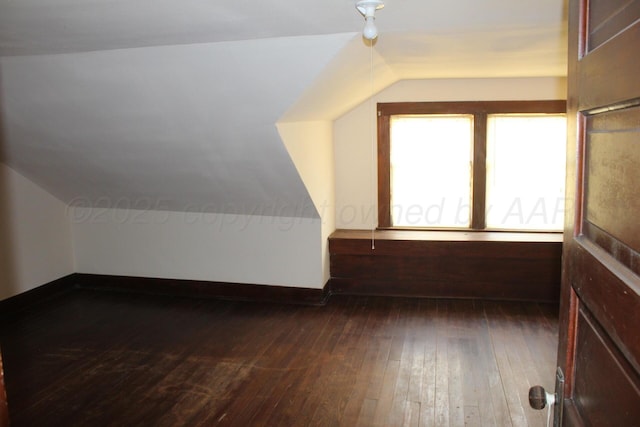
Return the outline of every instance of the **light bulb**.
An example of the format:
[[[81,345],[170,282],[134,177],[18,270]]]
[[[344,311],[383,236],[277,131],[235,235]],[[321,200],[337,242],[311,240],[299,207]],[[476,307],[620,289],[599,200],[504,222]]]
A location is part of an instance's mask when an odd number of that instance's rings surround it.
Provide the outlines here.
[[[378,31],[375,25],[375,11],[381,9],[385,6],[382,0],[359,0],[356,4],[357,9],[364,17],[366,22],[363,31],[363,37],[368,40],[372,41],[378,37]]]
[[[375,17],[371,16],[366,16],[365,21],[366,19],[366,22],[363,31],[363,35],[366,39],[371,40],[373,40],[378,37],[378,33],[377,29],[375,25]]]

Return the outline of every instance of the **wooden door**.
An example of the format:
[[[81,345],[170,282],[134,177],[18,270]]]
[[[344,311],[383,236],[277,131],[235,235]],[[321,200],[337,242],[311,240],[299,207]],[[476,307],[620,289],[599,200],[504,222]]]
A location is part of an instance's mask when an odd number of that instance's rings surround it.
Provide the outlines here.
[[[0,427],[5,427],[9,426],[8,409],[7,405],[7,401],[4,383],[4,377],[2,359],[2,355],[0,351]]]
[[[563,405],[556,405],[555,418],[562,418],[562,425],[625,426],[640,426],[640,67],[640,0],[569,0],[569,87],[568,108],[569,126],[568,211],[564,239],[559,358],[560,377],[564,376]]]

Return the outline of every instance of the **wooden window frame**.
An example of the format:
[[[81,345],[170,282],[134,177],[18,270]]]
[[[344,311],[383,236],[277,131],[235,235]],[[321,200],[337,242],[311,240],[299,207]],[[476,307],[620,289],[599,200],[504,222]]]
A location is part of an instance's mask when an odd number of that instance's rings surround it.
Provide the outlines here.
[[[463,230],[482,231],[486,229],[486,165],[487,117],[492,114],[507,114],[532,113],[555,114],[566,113],[566,100],[540,100],[536,101],[476,101],[454,102],[411,102],[377,103],[377,126],[378,144],[377,148],[378,166],[378,229],[401,228],[392,226],[391,217],[390,148],[390,120],[393,115],[462,114],[473,115],[474,132],[473,151],[471,211],[471,226]]]

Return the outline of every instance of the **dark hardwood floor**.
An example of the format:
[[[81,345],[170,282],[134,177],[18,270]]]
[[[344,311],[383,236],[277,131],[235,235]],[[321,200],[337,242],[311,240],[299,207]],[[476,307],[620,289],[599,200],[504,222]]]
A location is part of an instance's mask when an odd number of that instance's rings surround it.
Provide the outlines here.
[[[0,336],[12,426],[271,426],[448,426],[545,426],[545,413],[528,408],[528,387],[537,384],[553,389],[557,341],[557,306],[532,303],[333,296],[325,307],[193,299],[74,290],[9,318],[0,328]]]

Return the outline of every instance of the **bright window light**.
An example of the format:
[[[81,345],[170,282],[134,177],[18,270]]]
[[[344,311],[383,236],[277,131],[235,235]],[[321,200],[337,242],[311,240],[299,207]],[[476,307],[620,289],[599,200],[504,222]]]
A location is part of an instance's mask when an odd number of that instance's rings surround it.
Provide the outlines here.
[[[564,114],[497,114],[488,116],[487,135],[486,225],[488,229],[543,231],[557,231],[562,229],[564,216],[566,128],[566,118]]]
[[[470,227],[471,170],[473,139],[473,115],[395,115],[391,117],[390,132],[391,214],[392,226],[456,228],[466,228]]]

